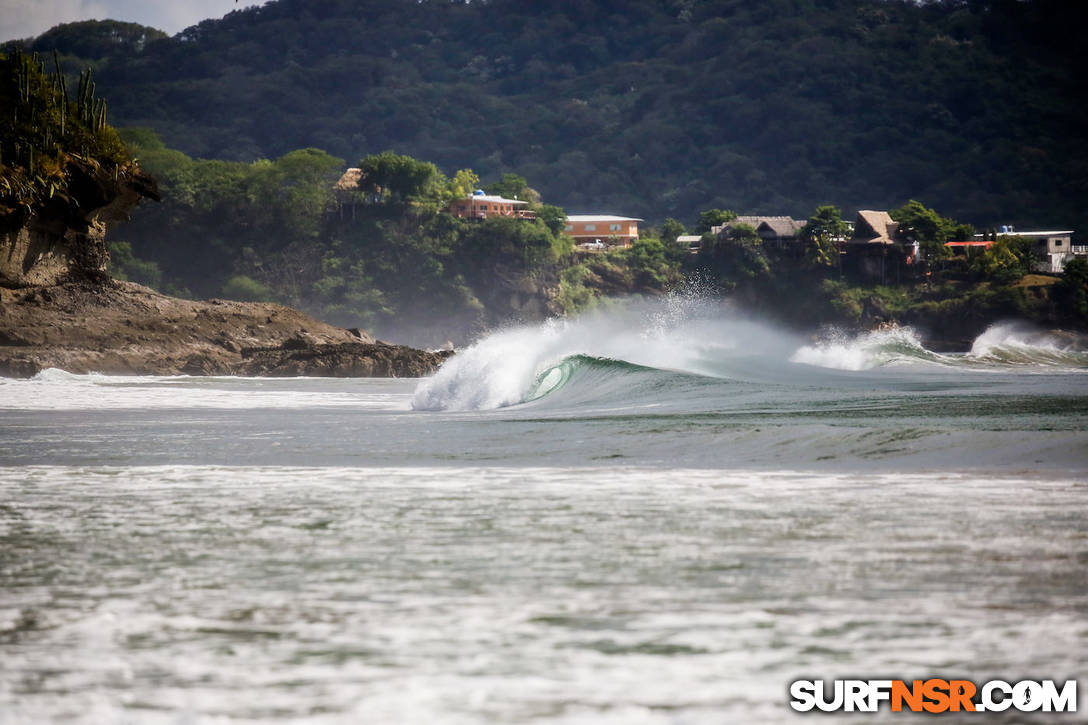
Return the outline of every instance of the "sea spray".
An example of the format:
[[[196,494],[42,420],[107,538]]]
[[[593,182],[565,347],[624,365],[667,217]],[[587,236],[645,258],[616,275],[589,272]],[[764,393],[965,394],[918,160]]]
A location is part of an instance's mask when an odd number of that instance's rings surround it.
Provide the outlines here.
[[[889,326],[862,333],[832,331],[813,343],[750,318],[703,294],[677,294],[651,301],[635,300],[580,317],[550,320],[539,325],[512,327],[493,333],[450,359],[433,377],[420,382],[411,405],[416,410],[491,410],[537,400],[563,389],[578,371],[585,388],[588,363],[593,363],[594,383],[622,398],[623,385],[614,385],[605,378],[633,375],[633,367],[598,365],[610,361],[644,369],[763,384],[790,384],[803,381],[833,385],[842,373],[885,370],[905,366],[936,369],[981,368],[999,371],[1035,366],[1080,369],[1088,367],[1088,353],[1077,351],[1054,336],[1030,332],[1018,326],[997,325],[979,337],[971,354],[940,354],[927,349],[913,327]]]
[[[852,334],[839,330],[830,330],[819,341],[799,347],[789,358],[791,362],[814,366],[847,371],[860,371],[896,364],[919,363],[939,363],[946,362],[944,357],[925,349],[913,327],[888,326],[859,334]]]
[[[975,340],[967,357],[972,361],[1010,365],[1043,365],[1077,367],[1088,367],[1088,354],[1078,339],[1073,337],[1060,338],[1056,334],[1044,332],[1019,322],[1006,322],[993,325]]]
[[[837,370],[858,371],[902,365],[932,365],[991,369],[995,371],[1012,369],[1023,370],[1027,367],[1083,369],[1088,366],[1088,354],[1073,336],[1062,338],[1055,334],[1041,331],[1019,322],[1006,322],[993,325],[980,335],[967,353],[936,353],[925,348],[915,330],[906,326],[891,326],[856,334],[835,330],[825,334],[819,341],[802,346],[789,358],[791,362]]]
[[[631,300],[611,309],[574,318],[552,320],[533,326],[512,327],[492,334],[453,357],[432,378],[422,381],[412,402],[416,410],[486,410],[515,405],[557,389],[569,375],[569,371],[550,372],[571,357],[622,362],[641,367],[715,377],[730,377],[735,371],[728,361],[755,356],[782,361],[799,343],[793,336],[735,315],[703,295],[679,293],[651,301]]]

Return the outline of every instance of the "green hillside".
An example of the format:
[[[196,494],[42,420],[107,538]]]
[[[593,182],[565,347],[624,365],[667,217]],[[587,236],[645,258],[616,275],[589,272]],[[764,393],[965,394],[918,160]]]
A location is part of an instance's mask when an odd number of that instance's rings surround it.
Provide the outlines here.
[[[837,204],[849,215],[856,208],[892,208],[912,198],[980,227],[1006,223],[1088,229],[1088,209],[1079,198],[1088,186],[1088,126],[1081,117],[1088,81],[1085,45],[1079,36],[1088,16],[1087,4],[1062,0],[964,0],[920,3],[897,0],[604,0],[451,2],[432,0],[280,0],[198,25],[170,39],[131,25],[86,23],[58,28],[28,44],[43,55],[56,47],[70,68],[76,59],[94,66],[117,124],[155,128],[167,144],[192,156],[249,162],[312,146],[349,161],[387,149],[434,162],[442,169],[472,168],[485,179],[512,171],[532,180],[546,199],[567,209],[693,220],[698,211],[714,207],[804,217],[819,204]]]

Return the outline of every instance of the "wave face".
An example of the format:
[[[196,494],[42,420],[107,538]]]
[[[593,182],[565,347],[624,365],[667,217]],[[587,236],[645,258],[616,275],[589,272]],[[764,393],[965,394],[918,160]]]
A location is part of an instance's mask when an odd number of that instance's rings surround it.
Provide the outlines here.
[[[690,296],[676,295],[654,302],[634,301],[604,312],[568,319],[551,320],[539,325],[511,328],[492,334],[448,360],[436,374],[419,385],[412,406],[419,410],[487,410],[534,401],[577,383],[585,387],[623,377],[627,382],[660,375],[672,379],[685,376],[730,377],[743,375],[744,361],[757,357],[783,360],[798,342],[795,336],[724,313],[716,303]]]
[[[660,300],[629,302],[599,313],[497,331],[450,359],[435,375],[419,384],[411,404],[416,410],[447,411],[489,410],[524,404],[536,404],[561,392],[565,405],[607,400],[649,405],[643,394],[656,389],[662,402],[687,394],[698,396],[700,385],[729,383],[798,384],[843,383],[838,371],[893,374],[902,368],[939,370],[1082,369],[1088,367],[1088,353],[1076,347],[1075,341],[1010,323],[995,325],[979,337],[969,353],[938,353],[927,349],[911,327],[891,327],[861,334],[829,333],[816,342],[744,318],[719,303],[696,296],[677,294]]]

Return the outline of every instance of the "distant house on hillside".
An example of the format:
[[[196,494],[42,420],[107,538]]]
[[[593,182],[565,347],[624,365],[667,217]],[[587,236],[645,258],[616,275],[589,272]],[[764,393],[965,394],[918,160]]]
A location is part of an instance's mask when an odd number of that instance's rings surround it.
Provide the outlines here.
[[[739,216],[734,219],[720,226],[712,227],[711,231],[718,236],[737,225],[745,225],[753,227],[762,240],[765,246],[782,250],[802,250],[800,234],[806,223],[787,216]]]
[[[485,219],[493,216],[512,217],[520,219],[535,219],[535,213],[524,208],[530,202],[513,199],[507,199],[501,196],[487,194],[482,190],[476,190],[474,193],[463,198],[454,200],[449,204],[448,211],[459,218],[478,219]]]
[[[857,214],[852,237],[848,243],[852,245],[880,245],[889,246],[897,243],[899,234],[899,224],[892,219],[887,211],[861,210]]]
[[[610,215],[568,215],[564,229],[564,233],[574,238],[575,243],[607,243],[615,246],[630,247],[632,242],[639,237],[638,224],[643,219]]]
[[[349,192],[358,190],[358,186],[359,182],[362,177],[362,169],[353,167],[347,169],[342,176],[334,186],[335,192]]]
[[[1088,245],[1076,245],[1072,243],[1073,230],[1044,231],[1018,231],[1012,226],[1002,226],[1000,231],[974,234],[974,240],[948,242],[944,245],[955,253],[964,254],[973,249],[984,251],[994,244],[995,238],[1008,237],[1018,237],[1033,240],[1033,251],[1036,257],[1032,271],[1055,274],[1062,274],[1067,263],[1078,256],[1088,258]]]
[[[1045,231],[1019,231],[1009,226],[1003,226],[996,236],[1000,237],[1004,236],[1025,238],[1034,240],[1033,250],[1037,258],[1034,267],[1034,271],[1046,273],[1059,274],[1063,273],[1066,264],[1077,256],[1088,257],[1088,245],[1072,245],[1073,230]]]
[[[702,236],[700,235],[679,235],[676,239],[676,244],[686,249],[692,254],[698,253],[701,248]]]
[[[897,280],[904,265],[912,265],[918,258],[918,243],[905,238],[900,232],[899,223],[893,220],[887,211],[859,210],[855,221],[853,233],[847,244],[847,264],[854,267],[861,276],[872,279],[879,279],[882,283],[888,281],[889,272],[894,271]]]
[[[355,207],[358,197],[355,193],[359,191],[358,185],[362,177],[362,172],[361,168],[348,168],[332,189],[342,219],[345,207],[350,208],[353,220],[355,216]]]
[[[1035,242],[1034,249],[1039,260],[1035,266],[1035,271],[1059,274],[1064,272],[1066,264],[1076,257],[1088,257],[1088,245],[1072,245],[1073,230],[1062,231],[1045,231],[1015,232],[1016,236],[1033,238]]]

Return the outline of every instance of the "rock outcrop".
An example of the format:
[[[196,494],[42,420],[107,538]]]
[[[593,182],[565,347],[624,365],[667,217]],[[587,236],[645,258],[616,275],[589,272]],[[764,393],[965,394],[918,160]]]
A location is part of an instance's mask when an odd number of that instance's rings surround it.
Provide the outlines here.
[[[66,167],[66,191],[0,218],[0,376],[29,377],[48,367],[76,373],[195,375],[421,376],[432,372],[447,355],[378,342],[365,332],[327,325],[293,309],[269,303],[247,303],[224,300],[195,301],[172,298],[136,284],[112,280],[108,275],[107,227],[121,221],[142,198],[158,199],[155,182],[130,165],[117,174],[106,174],[89,163],[73,161]]]
[[[72,279],[104,279],[109,258],[105,238],[108,226],[128,219],[128,213],[142,198],[159,199],[155,180],[131,167],[116,176],[102,172],[85,163],[71,161],[66,165],[67,189],[63,195],[59,194],[36,205],[23,215],[10,215],[0,221],[0,287],[13,288],[56,285]]]
[[[235,367],[235,373],[250,376],[396,377],[419,377],[432,373],[452,352],[447,351],[429,352],[409,347],[376,341],[369,343],[307,344],[300,346],[290,340],[279,347],[242,349],[242,362]]]
[[[25,378],[51,366],[75,373],[133,374],[368,376],[416,377],[432,372],[450,353],[434,353],[380,342],[358,330],[347,330],[323,323],[291,308],[269,303],[247,303],[223,300],[193,301],[167,297],[137,284],[108,280],[74,280],[57,285],[0,290],[0,375]]]

